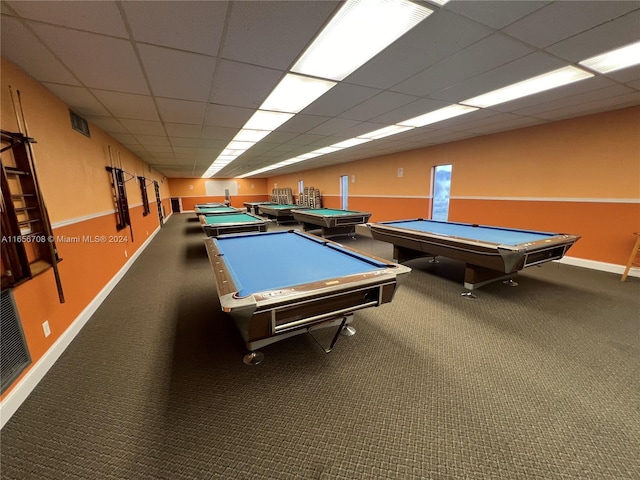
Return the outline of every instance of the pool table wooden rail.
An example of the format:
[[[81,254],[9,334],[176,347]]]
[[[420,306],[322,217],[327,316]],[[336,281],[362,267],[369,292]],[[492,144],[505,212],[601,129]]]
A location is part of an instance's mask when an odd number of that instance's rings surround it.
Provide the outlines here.
[[[368,255],[368,257],[385,264],[388,268],[374,271],[301,284],[286,288],[258,292],[244,297],[237,296],[242,287],[241,282],[224,260],[224,253],[220,251],[212,238],[207,238],[205,244],[213,272],[222,310],[233,318],[249,350],[254,350],[292,335],[296,331],[303,334],[312,326],[327,322],[332,322],[341,317],[346,317],[358,310],[391,302],[397,288],[397,276],[410,272],[410,268]],[[349,250],[361,255],[355,250],[340,246],[343,250]],[[321,238],[323,242],[333,242]]]
[[[457,260],[465,263],[464,287],[471,290],[497,280],[511,278],[520,270],[527,267],[562,258],[566,252],[580,237],[575,235],[559,234],[549,239],[513,245],[506,245],[456,236],[451,236],[428,232],[427,233],[399,227],[390,227],[380,224],[368,223],[373,239],[393,244],[393,258],[400,263],[416,258],[441,256]]]

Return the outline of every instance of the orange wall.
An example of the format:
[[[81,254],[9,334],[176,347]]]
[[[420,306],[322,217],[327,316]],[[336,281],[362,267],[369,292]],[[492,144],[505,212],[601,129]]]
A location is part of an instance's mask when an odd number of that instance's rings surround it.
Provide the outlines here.
[[[173,178],[169,180],[169,189],[171,198],[182,198],[182,211],[193,210],[196,203],[217,202],[221,202],[225,200],[224,196],[207,196],[205,184],[210,179],[192,178]],[[243,202],[262,201],[267,201],[270,197],[270,190],[267,191],[267,179],[215,179],[218,180],[232,180],[236,182],[238,186],[238,195],[231,195],[231,206],[243,208]]]
[[[151,212],[146,217],[142,215],[142,200],[137,180],[128,181],[126,185],[133,233],[128,229],[117,231],[109,173],[104,168],[110,164],[109,149],[119,152],[122,168],[130,174],[145,176],[148,182],[158,180],[162,202],[167,215],[171,212],[168,185],[163,176],[94,125],[90,125],[91,138],[72,130],[67,106],[40,84],[3,58],[1,65],[1,126],[4,130],[19,131],[9,92],[9,84],[13,90],[15,100],[19,89],[30,136],[38,140],[33,146],[38,176],[53,228],[53,234],[58,238],[57,247],[62,260],[58,265],[66,303],[59,303],[53,271],[50,269],[15,288],[14,295],[34,366],[69,327],[79,315],[160,225],[153,186],[149,186],[147,191]],[[44,338],[42,323],[46,320],[50,322],[51,336]],[[105,236],[105,240],[90,242],[85,237]]]
[[[626,263],[635,238],[631,233],[640,230],[640,106],[490,135],[291,174],[269,177],[267,187],[290,187],[297,191],[298,180],[322,190],[323,206],[335,208],[339,206],[340,175],[349,175],[349,208],[372,212],[371,221],[379,221],[430,216],[431,175],[434,165],[453,164],[449,220],[578,234],[583,237],[569,252],[573,257],[622,265]],[[398,168],[403,168],[403,177],[397,177]]]

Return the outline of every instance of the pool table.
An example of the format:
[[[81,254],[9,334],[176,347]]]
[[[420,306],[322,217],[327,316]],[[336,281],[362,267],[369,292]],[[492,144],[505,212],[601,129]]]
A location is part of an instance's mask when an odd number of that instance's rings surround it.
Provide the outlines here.
[[[465,262],[464,287],[470,290],[476,289],[494,281],[513,278],[523,268],[562,258],[566,252],[580,237],[576,235],[535,231],[462,223],[427,220],[419,218],[415,219],[366,224],[374,239],[390,243],[394,246],[393,258],[402,263],[413,258],[428,256],[434,257],[441,256]]]
[[[227,235],[217,238],[208,237],[205,242],[222,310],[232,317],[250,352],[243,360],[248,364],[258,363],[264,357],[256,349],[295,335],[312,332],[316,328],[338,326],[327,353],[332,349],[339,335],[351,321],[355,311],[391,302],[397,287],[397,277],[410,272],[410,268],[345,247],[335,242],[296,230],[272,232]]]
[[[260,202],[244,202],[244,205],[247,209],[247,213],[253,213],[257,215],[261,214],[260,213],[259,208],[263,205],[273,205],[276,203],[271,202],[264,201]]]
[[[241,213],[220,214],[212,215],[200,215],[199,219],[202,227],[207,236],[215,237],[224,234],[251,232],[263,232],[267,230],[267,220],[252,214],[239,212]]]
[[[262,205],[259,207],[261,214],[265,215],[276,220],[277,224],[288,222],[293,222],[297,221],[293,217],[292,210],[297,209],[306,209],[309,208],[301,205],[289,204],[274,204],[270,205]]]
[[[305,231],[322,229],[322,236],[326,237],[334,235],[341,235],[345,234],[355,238],[355,225],[367,223],[372,213],[335,209],[322,208],[319,209],[292,210],[293,219],[303,223],[303,230]]]
[[[242,213],[242,210],[240,209],[228,206],[219,206],[215,207],[196,207],[195,210],[196,216],[205,215],[214,215],[225,214],[238,213]]]

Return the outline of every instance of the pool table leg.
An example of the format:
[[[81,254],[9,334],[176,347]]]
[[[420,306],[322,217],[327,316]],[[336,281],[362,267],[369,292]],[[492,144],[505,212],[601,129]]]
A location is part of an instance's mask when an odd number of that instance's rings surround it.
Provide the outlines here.
[[[517,272],[506,274],[503,272],[469,264],[465,264],[464,287],[469,290],[473,290],[493,282],[501,280],[509,281],[510,280],[517,275]],[[517,282],[512,282],[512,286],[516,286]]]
[[[247,365],[257,365],[263,361],[265,357],[265,356],[262,352],[258,351],[253,351],[246,354],[243,358],[243,362]]]
[[[340,334],[351,336],[355,334],[355,329],[346,324],[351,322],[353,318],[353,314],[349,315],[343,316],[341,322],[332,339],[328,348],[324,347],[316,337],[312,333],[313,329],[309,328],[308,331],[309,335],[321,346],[326,353],[330,353],[338,339]]]

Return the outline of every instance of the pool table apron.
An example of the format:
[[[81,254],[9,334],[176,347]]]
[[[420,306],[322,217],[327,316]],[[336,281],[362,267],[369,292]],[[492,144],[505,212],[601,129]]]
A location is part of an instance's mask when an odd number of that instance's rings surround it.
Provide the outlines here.
[[[249,350],[253,350],[294,335],[311,332],[314,328],[350,324],[354,311],[391,302],[397,287],[396,275],[411,271],[408,267],[398,265],[398,271],[394,275],[380,271],[373,271],[298,285],[291,288],[282,288],[254,293],[244,297],[237,297],[238,288],[233,275],[221,257],[220,252],[212,238],[207,238],[205,243],[218,290],[222,310],[231,315]]]
[[[561,240],[555,241],[551,244],[543,242],[536,242],[525,249],[506,245],[490,246],[477,241],[458,238],[453,239],[432,233],[428,237],[423,234],[408,230],[380,228],[374,224],[369,224],[372,236],[376,240],[382,241],[393,244],[394,249],[393,258],[400,263],[416,258],[441,256],[458,260],[464,262],[465,266],[464,287],[470,290],[476,289],[492,282],[512,278],[523,268],[562,258],[566,252],[575,242],[575,237],[568,235],[566,241]]]

